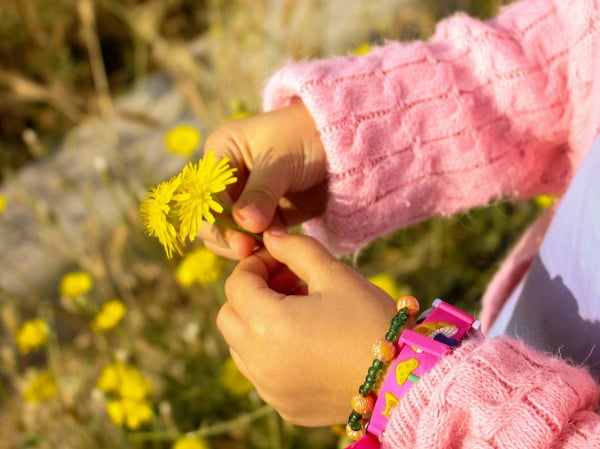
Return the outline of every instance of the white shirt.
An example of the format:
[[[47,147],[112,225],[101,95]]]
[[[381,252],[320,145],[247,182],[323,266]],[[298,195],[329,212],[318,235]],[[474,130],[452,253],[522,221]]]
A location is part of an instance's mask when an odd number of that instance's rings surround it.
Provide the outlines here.
[[[533,262],[527,274],[508,299],[487,334],[488,338],[504,334],[522,339],[527,344],[589,367],[596,379],[600,379],[600,138],[597,139],[574,178],[559,206],[540,248],[539,254]]]

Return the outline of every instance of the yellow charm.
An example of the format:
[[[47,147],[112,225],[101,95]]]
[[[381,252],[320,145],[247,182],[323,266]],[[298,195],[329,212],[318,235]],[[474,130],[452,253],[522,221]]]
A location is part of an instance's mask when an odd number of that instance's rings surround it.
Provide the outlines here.
[[[395,408],[399,403],[399,402],[398,398],[389,392],[385,391],[385,401],[386,405],[385,410],[381,413],[389,419],[390,417],[390,413],[394,407]]]
[[[401,386],[408,380],[409,376],[419,365],[417,358],[411,358],[407,360],[398,364],[396,368],[396,379],[397,383]]]

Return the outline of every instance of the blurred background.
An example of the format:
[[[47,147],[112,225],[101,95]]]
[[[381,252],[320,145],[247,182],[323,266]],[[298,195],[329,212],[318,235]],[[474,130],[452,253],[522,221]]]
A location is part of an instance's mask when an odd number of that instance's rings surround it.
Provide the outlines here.
[[[347,444],[341,428],[303,429],[283,423],[236,370],[214,325],[216,312],[224,300],[223,283],[233,263],[212,256],[199,246],[184,258],[166,259],[158,243],[144,235],[137,209],[148,188],[176,173],[185,163],[202,155],[202,139],[219,124],[260,111],[260,92],[266,78],[287,61],[365,52],[386,40],[425,39],[433,32],[436,22],[460,9],[481,18],[492,17],[506,0],[304,0],[59,0],[3,0],[0,4],[0,292],[0,419],[3,424],[0,448],[174,448],[178,449],[293,448],[338,448]],[[354,262],[362,273],[394,296],[412,293],[427,307],[437,296],[477,314],[479,299],[494,270],[522,230],[547,204],[541,199],[517,203],[501,203],[449,218],[430,220],[373,243]]]

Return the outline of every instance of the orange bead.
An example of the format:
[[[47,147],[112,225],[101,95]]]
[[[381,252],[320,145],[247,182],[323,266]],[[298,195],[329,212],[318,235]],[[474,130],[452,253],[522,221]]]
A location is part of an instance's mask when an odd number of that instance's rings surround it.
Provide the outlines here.
[[[394,344],[384,339],[378,340],[372,345],[372,351],[374,358],[383,362],[387,362],[393,359],[395,355],[396,351]]]
[[[370,395],[365,397],[359,394],[356,395],[351,398],[351,404],[353,409],[357,412],[363,415],[370,413],[373,409],[374,405],[374,398]]]
[[[396,303],[396,308],[398,312],[403,308],[408,308],[411,318],[417,315],[419,311],[420,306],[418,301],[415,297],[410,295],[406,295],[399,298]]]
[[[346,435],[353,441],[357,441],[364,436],[364,428],[363,426],[360,430],[354,431],[356,430],[351,429],[349,425],[347,425],[346,428]]]

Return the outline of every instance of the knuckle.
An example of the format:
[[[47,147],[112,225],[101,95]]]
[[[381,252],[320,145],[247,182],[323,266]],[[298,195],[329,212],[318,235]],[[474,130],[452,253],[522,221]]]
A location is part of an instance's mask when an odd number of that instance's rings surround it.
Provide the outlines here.
[[[234,271],[231,276],[230,276],[225,280],[224,287],[224,291],[225,295],[228,300],[232,300],[235,296],[237,289],[237,283],[235,279],[235,271]]]
[[[253,188],[252,193],[254,200],[263,203],[275,204],[279,199],[275,192],[267,185],[258,185]]]
[[[248,152],[245,149],[247,145],[245,135],[242,129],[234,122],[219,126],[205,139],[205,150],[213,150],[215,154],[218,158],[225,157],[229,157],[235,166],[239,166],[244,159],[244,154]]]
[[[222,333],[225,328],[226,318],[226,308],[230,305],[227,303],[221,307],[217,314],[216,320],[216,324],[218,329]]]
[[[271,341],[274,337],[276,332],[275,331],[271,320],[253,320],[251,325],[253,333],[259,340],[264,341]]]

